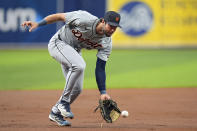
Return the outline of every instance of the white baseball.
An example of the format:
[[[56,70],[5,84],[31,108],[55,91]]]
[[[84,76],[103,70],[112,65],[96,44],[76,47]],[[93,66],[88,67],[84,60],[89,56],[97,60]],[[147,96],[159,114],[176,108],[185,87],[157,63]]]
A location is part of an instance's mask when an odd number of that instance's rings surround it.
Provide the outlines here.
[[[129,115],[128,111],[125,110],[121,112],[121,116],[124,117],[128,117]]]

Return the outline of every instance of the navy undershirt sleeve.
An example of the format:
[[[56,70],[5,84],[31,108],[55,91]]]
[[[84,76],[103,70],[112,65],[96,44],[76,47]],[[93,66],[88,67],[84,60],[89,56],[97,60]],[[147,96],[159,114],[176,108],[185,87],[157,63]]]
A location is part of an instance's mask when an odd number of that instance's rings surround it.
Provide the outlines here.
[[[100,60],[102,59],[97,58],[96,67],[95,71],[96,79],[99,90],[101,94],[106,94],[106,75],[105,71],[106,61]]]

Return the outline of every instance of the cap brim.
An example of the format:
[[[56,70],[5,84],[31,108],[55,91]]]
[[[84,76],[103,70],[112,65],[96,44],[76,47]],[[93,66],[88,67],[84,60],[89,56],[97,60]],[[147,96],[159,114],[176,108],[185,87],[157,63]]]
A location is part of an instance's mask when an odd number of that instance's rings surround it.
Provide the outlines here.
[[[121,27],[119,24],[111,22],[106,22],[110,25],[115,26],[122,28]]]

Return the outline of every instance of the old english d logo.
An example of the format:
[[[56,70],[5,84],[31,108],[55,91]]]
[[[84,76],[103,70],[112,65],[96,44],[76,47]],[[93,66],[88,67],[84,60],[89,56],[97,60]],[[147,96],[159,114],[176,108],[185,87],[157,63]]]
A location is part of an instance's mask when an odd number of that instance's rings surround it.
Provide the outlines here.
[[[117,16],[115,20],[118,21],[119,21],[120,18],[118,17]]]

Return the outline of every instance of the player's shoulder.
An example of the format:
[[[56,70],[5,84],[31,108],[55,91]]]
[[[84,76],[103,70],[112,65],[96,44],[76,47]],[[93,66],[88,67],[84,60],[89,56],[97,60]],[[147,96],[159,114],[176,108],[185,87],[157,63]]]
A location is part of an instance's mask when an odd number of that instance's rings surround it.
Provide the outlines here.
[[[96,20],[99,18],[86,11],[82,10],[77,10],[79,11],[73,11],[71,17],[72,15],[72,19],[76,19],[78,21],[75,21],[81,24],[79,25],[84,25],[88,26],[93,24],[95,20]]]
[[[89,25],[93,25],[93,24],[95,21],[96,20],[99,18],[86,11],[81,10],[81,15],[82,13],[81,18],[81,23],[87,26]]]
[[[74,12],[80,17],[86,19],[97,19],[99,18],[90,13],[84,10],[79,10]]]

